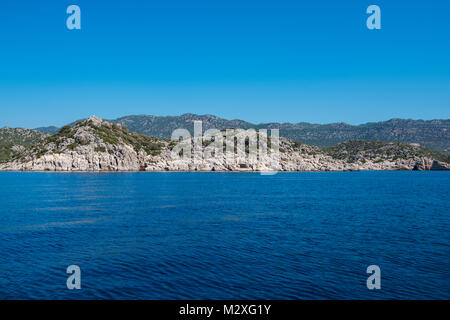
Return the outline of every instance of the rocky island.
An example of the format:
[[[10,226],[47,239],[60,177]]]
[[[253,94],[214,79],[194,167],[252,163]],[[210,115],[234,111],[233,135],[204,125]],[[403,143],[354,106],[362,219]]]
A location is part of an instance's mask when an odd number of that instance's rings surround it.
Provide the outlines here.
[[[0,161],[0,171],[88,171],[92,172],[103,171],[258,171],[268,169],[263,165],[244,159],[238,159],[230,163],[219,157],[197,161],[190,159],[173,159],[172,150],[180,142],[166,138],[157,138],[129,131],[125,126],[93,116],[88,119],[63,127],[54,135],[29,133],[25,135],[36,135],[35,143],[24,145],[10,145],[8,152]],[[347,171],[370,170],[450,170],[450,155],[430,150],[419,145],[397,142],[386,142],[371,140],[362,140],[342,142],[332,147],[322,148],[305,144],[285,138],[279,137],[279,171]]]

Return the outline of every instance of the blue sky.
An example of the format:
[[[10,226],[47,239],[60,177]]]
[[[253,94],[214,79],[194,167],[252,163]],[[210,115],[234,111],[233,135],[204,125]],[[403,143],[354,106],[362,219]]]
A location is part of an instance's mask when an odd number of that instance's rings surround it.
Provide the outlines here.
[[[227,118],[238,118],[253,122],[346,122],[354,124],[384,120],[396,117],[419,119],[450,118],[450,46],[449,1],[363,0],[319,0],[301,1],[227,0],[101,1],[97,0],[47,1],[4,0],[0,10],[0,125],[31,127],[47,125],[61,125],[93,114],[106,118],[114,118],[130,114],[174,115],[185,113],[213,114]],[[81,7],[82,30],[69,31],[66,27],[66,7],[75,3]],[[373,3],[381,6],[382,30],[366,29],[366,8]]]

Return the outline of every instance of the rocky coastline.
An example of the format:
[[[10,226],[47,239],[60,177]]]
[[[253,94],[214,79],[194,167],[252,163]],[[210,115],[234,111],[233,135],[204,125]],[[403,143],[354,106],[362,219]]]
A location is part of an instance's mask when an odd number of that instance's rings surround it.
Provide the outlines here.
[[[129,172],[144,171],[149,172],[172,171],[212,172],[252,172],[272,170],[264,159],[252,160],[237,157],[231,162],[224,157],[214,157],[207,159],[174,159],[172,151],[176,144],[173,140],[154,138],[130,132],[124,127],[94,116],[71,127],[67,126],[54,135],[46,137],[39,143],[19,151],[9,161],[0,163],[0,171],[41,171],[72,172]],[[368,170],[450,170],[450,164],[438,154],[428,152],[419,146],[394,143],[354,142],[350,144],[343,144],[327,150],[293,141],[280,137],[278,165],[276,171],[363,171]]]

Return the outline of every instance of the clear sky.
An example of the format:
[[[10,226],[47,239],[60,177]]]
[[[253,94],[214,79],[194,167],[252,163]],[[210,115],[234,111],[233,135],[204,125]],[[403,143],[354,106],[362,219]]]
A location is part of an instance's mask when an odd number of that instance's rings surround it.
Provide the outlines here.
[[[150,1],[98,0],[44,1],[2,0],[0,8],[0,125],[32,127],[48,125],[61,125],[94,114],[107,119],[132,114],[175,115],[186,113],[214,114],[228,119],[238,118],[253,122],[346,122],[354,124],[384,120],[396,117],[419,119],[450,118],[450,1],[440,0],[290,0],[157,0]],[[382,30],[368,30],[366,26],[366,7],[375,3],[381,7]],[[82,30],[66,29],[66,7],[71,4],[80,5]]]

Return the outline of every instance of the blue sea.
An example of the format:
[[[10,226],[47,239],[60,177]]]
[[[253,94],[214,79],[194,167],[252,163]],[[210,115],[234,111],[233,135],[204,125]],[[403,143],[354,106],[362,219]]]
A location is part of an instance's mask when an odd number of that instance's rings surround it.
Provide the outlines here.
[[[346,172],[280,173],[269,177],[252,173],[0,173],[0,299],[450,299],[450,174],[445,172],[403,172]],[[69,290],[66,285],[68,265],[78,265],[81,270],[81,290]],[[381,270],[381,289],[369,290],[366,285],[368,265],[378,265]]]

